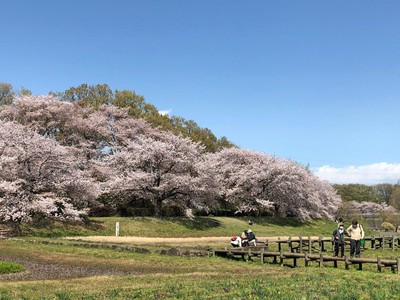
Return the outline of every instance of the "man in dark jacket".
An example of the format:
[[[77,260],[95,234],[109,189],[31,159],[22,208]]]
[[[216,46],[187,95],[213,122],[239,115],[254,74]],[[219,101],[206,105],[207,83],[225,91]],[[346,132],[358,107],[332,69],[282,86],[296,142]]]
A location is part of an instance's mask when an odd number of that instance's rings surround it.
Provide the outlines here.
[[[334,250],[334,255],[337,256],[338,256],[339,252],[339,248],[340,248],[341,256],[342,258],[344,255],[344,250],[345,240],[344,242],[345,234],[344,227],[343,225],[339,225],[339,227],[333,231]]]
[[[248,229],[246,233],[246,237],[249,244],[249,245],[252,244],[255,246],[256,246],[256,238],[254,234],[251,229]]]

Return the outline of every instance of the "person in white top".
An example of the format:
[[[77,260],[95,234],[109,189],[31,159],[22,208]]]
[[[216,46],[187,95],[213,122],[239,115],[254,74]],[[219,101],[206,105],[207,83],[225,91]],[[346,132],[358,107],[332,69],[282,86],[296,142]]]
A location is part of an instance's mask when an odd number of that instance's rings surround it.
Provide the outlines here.
[[[364,239],[364,231],[362,226],[356,220],[352,220],[352,224],[347,230],[347,232],[350,237],[350,256],[353,257],[355,253],[355,257],[360,257],[360,252],[361,240]]]
[[[242,247],[242,242],[241,237],[237,236],[233,236],[231,239],[231,245],[234,247]]]

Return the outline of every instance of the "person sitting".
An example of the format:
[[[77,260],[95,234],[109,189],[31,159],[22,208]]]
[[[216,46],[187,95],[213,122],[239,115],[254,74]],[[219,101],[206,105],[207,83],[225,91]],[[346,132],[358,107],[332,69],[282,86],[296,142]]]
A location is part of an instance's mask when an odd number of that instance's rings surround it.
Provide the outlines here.
[[[242,247],[242,241],[241,237],[237,236],[232,236],[231,239],[231,245],[234,247]]]
[[[240,237],[241,239],[242,247],[246,247],[249,246],[247,238],[247,232],[246,230],[242,232]]]
[[[247,232],[246,237],[249,244],[249,245],[253,244],[252,245],[256,246],[257,242],[256,238],[254,234],[251,229],[248,229]]]

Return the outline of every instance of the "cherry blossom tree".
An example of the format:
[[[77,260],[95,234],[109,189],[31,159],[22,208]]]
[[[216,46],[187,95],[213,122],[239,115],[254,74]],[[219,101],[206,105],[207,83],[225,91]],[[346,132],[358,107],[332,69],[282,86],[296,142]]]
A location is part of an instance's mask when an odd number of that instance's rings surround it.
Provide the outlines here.
[[[269,210],[280,216],[292,216],[302,220],[310,218],[333,217],[341,201],[329,184],[318,179],[304,168],[293,162],[257,152],[232,148],[213,153],[205,153],[204,147],[187,138],[154,128],[142,119],[133,119],[127,108],[121,109],[108,104],[92,108],[58,100],[53,96],[22,96],[14,99],[13,104],[2,107],[0,113],[1,128],[0,133],[0,190],[1,204],[0,215],[4,220],[8,215],[14,220],[30,220],[36,210],[49,217],[60,216],[74,218],[92,206],[100,192],[109,194],[123,205],[130,205],[132,199],[150,202],[154,208],[156,216],[161,216],[164,207],[172,205],[179,206],[182,210],[190,208],[209,210],[216,207],[218,200],[233,205],[238,212],[247,213],[251,211]]]
[[[85,214],[85,210],[98,194],[94,185],[89,185],[67,147],[63,147],[53,140],[42,136],[18,124],[0,121],[0,219],[20,222],[31,221],[35,215],[40,214],[46,217],[62,220],[67,219],[79,219],[81,215]],[[85,187],[85,197],[75,197],[75,195],[83,192]],[[84,198],[88,203],[81,202]]]
[[[219,195],[223,200],[236,206],[238,212],[247,212],[268,209],[281,216],[292,216],[302,220],[313,218],[325,217],[332,218],[341,201],[329,184],[321,181],[306,170],[293,162],[256,152],[242,149],[230,148],[214,154],[207,154],[207,168],[213,171],[219,187]]]
[[[102,106],[97,110],[90,107],[82,107],[74,102],[73,103],[60,101],[54,96],[25,96],[15,98],[12,105],[6,106],[0,112],[0,119],[4,121],[14,121],[31,129],[41,135],[56,140],[60,145],[73,147],[76,152],[75,155],[79,155],[88,159],[95,159],[102,155],[103,148],[112,148],[119,144],[123,144],[128,140],[138,134],[145,134],[150,136],[162,134],[160,131],[155,130],[146,122],[142,119],[133,119],[128,113],[128,109],[122,109],[112,106]]]
[[[110,192],[116,193],[121,197],[132,197],[147,200],[153,204],[156,217],[161,217],[163,207],[172,204],[184,209],[191,208],[207,208],[209,204],[205,196],[211,189],[212,184],[204,174],[200,173],[196,166],[197,161],[201,159],[204,148],[197,143],[193,143],[190,139],[178,137],[170,133],[163,132],[158,139],[143,135],[136,136],[134,139],[130,139],[128,144],[118,148],[115,154],[109,157],[109,171],[108,175]]]

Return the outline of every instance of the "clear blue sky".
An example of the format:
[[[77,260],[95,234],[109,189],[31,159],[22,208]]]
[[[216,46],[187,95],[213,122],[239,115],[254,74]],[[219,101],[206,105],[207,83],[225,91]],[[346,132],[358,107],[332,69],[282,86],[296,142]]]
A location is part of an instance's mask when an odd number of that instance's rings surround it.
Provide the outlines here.
[[[319,176],[334,182],[357,182],[362,183],[395,182],[400,178],[400,1],[351,1],[183,0],[121,0],[117,1],[87,0],[62,0],[14,1],[0,0],[0,82],[9,82],[17,89],[23,86],[30,89],[35,94],[46,94],[50,91],[62,91],[82,83],[94,84],[106,83],[113,89],[135,90],[160,110],[169,110],[171,114],[194,120],[202,127],[210,128],[218,137],[224,136],[242,148],[255,150],[294,160],[309,166]]]

